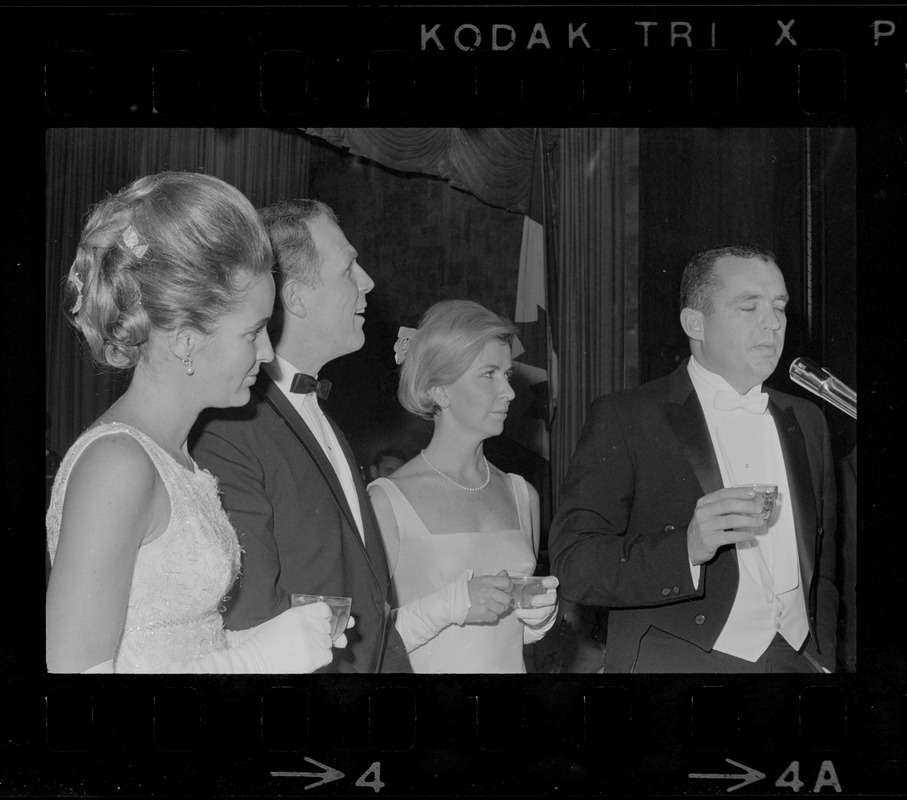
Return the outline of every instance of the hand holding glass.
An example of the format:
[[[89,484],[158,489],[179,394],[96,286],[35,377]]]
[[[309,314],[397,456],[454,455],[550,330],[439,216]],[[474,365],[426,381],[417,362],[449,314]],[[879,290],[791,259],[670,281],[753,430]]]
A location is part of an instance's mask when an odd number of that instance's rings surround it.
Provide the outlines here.
[[[544,594],[548,591],[546,587],[543,583],[544,578],[541,576],[530,576],[510,575],[511,587],[511,604],[513,608],[525,609],[534,607],[531,601],[534,596]]]
[[[758,501],[761,496],[762,506],[761,517],[763,521],[767,523],[772,517],[776,503],[778,489],[777,485],[767,484],[746,484],[733,487],[753,490],[756,494],[755,499]]]
[[[351,598],[345,597],[299,594],[291,594],[291,607],[307,605],[318,602],[324,602],[330,609],[332,617],[331,635],[332,641],[336,642],[347,628],[350,621],[351,603]]]

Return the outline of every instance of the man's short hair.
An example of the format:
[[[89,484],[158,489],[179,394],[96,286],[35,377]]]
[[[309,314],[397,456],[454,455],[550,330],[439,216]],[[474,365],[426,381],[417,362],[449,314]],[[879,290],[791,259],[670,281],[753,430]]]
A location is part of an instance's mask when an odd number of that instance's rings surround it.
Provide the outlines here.
[[[318,200],[304,199],[293,199],[278,202],[257,211],[268,233],[276,264],[276,282],[279,289],[287,278],[294,278],[309,286],[317,286],[321,279],[321,258],[310,232],[309,223],[323,216],[336,223],[338,218],[331,208]]]
[[[766,262],[776,263],[776,257],[771,251],[754,245],[743,244],[719,247],[702,252],[694,256],[685,267],[681,281],[680,296],[680,309],[689,308],[708,314],[712,312],[712,298],[719,281],[714,270],[716,262],[723,257],[730,256],[741,258],[757,258]]]

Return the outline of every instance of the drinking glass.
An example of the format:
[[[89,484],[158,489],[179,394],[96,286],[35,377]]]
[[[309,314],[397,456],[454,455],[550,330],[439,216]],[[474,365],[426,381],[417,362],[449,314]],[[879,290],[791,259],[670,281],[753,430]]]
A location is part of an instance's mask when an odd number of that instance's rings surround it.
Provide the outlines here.
[[[543,594],[548,591],[542,582],[544,577],[538,576],[532,576],[510,575],[511,587],[511,603],[513,608],[519,608],[523,609],[532,607],[531,600],[533,596]]]
[[[761,495],[762,505],[761,518],[766,523],[771,519],[776,505],[778,486],[770,484],[745,484],[743,485],[738,485],[732,488],[740,488],[751,489],[755,491],[757,500]]]
[[[331,610],[332,618],[332,624],[331,633],[332,641],[336,641],[346,630],[351,610],[351,598],[346,597],[300,594],[291,594],[291,607],[307,605],[318,602],[325,602]]]

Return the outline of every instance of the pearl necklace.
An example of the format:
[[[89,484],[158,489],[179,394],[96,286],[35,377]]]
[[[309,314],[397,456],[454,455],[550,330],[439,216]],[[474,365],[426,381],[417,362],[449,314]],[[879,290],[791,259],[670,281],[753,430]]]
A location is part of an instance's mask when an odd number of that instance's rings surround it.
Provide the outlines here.
[[[467,487],[458,483],[441,471],[430,462],[425,455],[425,450],[423,449],[420,454],[430,468],[447,480],[462,490],[471,492],[480,491],[486,488],[490,481],[490,468],[484,454],[483,457],[487,473],[486,479],[482,485],[477,487]]]

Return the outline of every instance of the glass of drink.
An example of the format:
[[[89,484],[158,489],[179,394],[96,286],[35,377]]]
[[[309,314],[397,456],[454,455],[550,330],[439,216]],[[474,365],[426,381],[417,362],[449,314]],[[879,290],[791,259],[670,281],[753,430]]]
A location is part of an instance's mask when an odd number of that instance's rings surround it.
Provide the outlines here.
[[[762,505],[761,518],[766,523],[771,519],[776,505],[778,486],[770,484],[745,484],[736,486],[733,488],[742,488],[754,490],[757,496],[753,499],[759,500],[761,497]]]
[[[511,587],[511,604],[513,608],[532,608],[531,601],[533,596],[547,593],[546,587],[542,584],[543,576],[535,576],[510,575]]]
[[[291,607],[307,605],[318,602],[324,602],[330,608],[332,616],[331,638],[334,642],[343,634],[347,627],[351,610],[351,598],[346,597],[299,594],[291,594]]]

